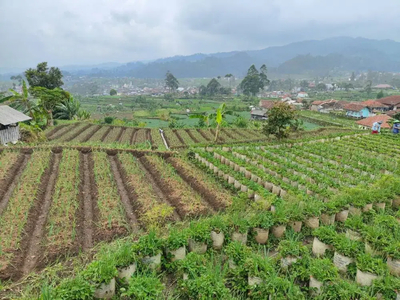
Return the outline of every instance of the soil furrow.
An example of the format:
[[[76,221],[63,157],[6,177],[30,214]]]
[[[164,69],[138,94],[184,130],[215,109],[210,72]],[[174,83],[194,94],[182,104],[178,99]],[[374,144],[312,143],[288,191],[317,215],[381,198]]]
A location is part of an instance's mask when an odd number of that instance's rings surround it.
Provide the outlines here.
[[[236,140],[236,138],[231,135],[227,130],[223,128],[221,131],[227,135],[230,139]]]
[[[182,145],[186,145],[185,142],[178,132],[177,130],[173,130],[173,132],[176,136]]]
[[[236,129],[232,129],[236,134],[244,138],[246,138],[246,137],[240,130]]]
[[[53,153],[49,166],[45,173],[41,179],[41,186],[40,193],[35,204],[29,214],[29,219],[28,219],[26,235],[23,239],[27,241],[20,244],[26,246],[20,248],[24,251],[21,271],[21,275],[27,275],[36,265],[41,255],[42,240],[45,232],[45,226],[47,221],[47,217],[52,203],[52,196],[54,192],[56,182],[59,171],[59,167],[62,154],[60,153]],[[31,228],[30,225],[34,225]]]
[[[101,126],[97,125],[96,125],[81,141],[82,142],[87,142],[99,129],[100,131]]]
[[[0,216],[1,216],[8,203],[17,184],[27,164],[31,154],[21,154],[18,159],[15,163],[13,167],[7,172],[11,175],[8,176],[0,182]]]
[[[223,208],[224,208],[222,204],[218,200],[214,193],[206,188],[205,188],[203,184],[196,179],[196,178],[185,173],[184,169],[179,166],[172,157],[166,160],[166,161],[172,165],[175,169],[180,177],[199,194],[202,196],[203,200],[209,207],[213,212],[217,211]]]
[[[56,127],[46,134],[46,137],[49,139],[54,135],[60,130],[67,126],[70,126],[67,124],[65,125],[61,125]]]
[[[222,132],[220,130],[218,137],[218,141],[221,142],[225,142],[225,139],[221,137],[220,133]],[[215,138],[216,133],[217,132],[213,129],[210,129],[210,131],[213,135]]]
[[[117,184],[118,191],[120,195],[121,200],[125,210],[127,218],[131,228],[134,232],[138,231],[139,227],[138,226],[138,221],[134,211],[134,205],[131,203],[133,202],[127,189],[124,184],[123,178],[118,167],[117,157],[114,155],[109,155],[110,164],[116,184]]]
[[[65,132],[75,130],[75,128],[79,126],[81,124],[79,123],[74,123],[76,124],[66,126],[66,127],[61,128],[64,129],[67,127],[68,127],[68,130],[64,131],[65,130],[60,130],[58,131],[47,139],[51,140],[55,140],[61,137]]]
[[[204,134],[204,131],[203,133],[201,129],[197,129],[197,130],[202,136],[205,140],[210,141],[210,140],[206,134]]]
[[[152,175],[143,164],[141,160],[139,158],[137,161],[140,168],[145,174],[146,179],[148,183],[152,184],[153,189],[160,201],[160,202],[164,202],[171,206],[172,207],[174,207],[166,195],[159,186]],[[177,212],[175,207],[173,215],[174,220],[179,221],[181,221],[181,218]]]
[[[189,129],[185,129],[185,130],[190,137],[195,143],[199,143],[199,142],[193,135]]]
[[[146,129],[146,138],[150,143],[152,147],[154,145],[153,140],[151,134],[151,129]]]
[[[90,173],[90,154],[82,153],[80,155],[80,185],[79,187],[80,191],[79,196],[80,204],[80,208],[78,218],[78,225],[79,243],[84,251],[88,250],[93,246],[93,203],[95,199],[95,194],[92,189],[93,189],[95,185],[91,178]]]
[[[91,124],[89,124],[87,125],[82,128],[77,132],[76,131],[75,135],[70,137],[65,140],[65,142],[69,142],[75,139],[81,134],[85,131],[90,127],[91,127]]]
[[[116,142],[121,143],[121,139],[124,133],[127,129],[126,127],[121,127],[121,130],[116,139]]]
[[[132,133],[131,139],[130,141],[130,145],[135,145],[133,144],[137,141],[136,140],[137,133],[139,129],[135,129]]]
[[[111,132],[112,128],[111,125],[106,131],[102,137],[100,141],[103,142],[104,142],[108,134]]]

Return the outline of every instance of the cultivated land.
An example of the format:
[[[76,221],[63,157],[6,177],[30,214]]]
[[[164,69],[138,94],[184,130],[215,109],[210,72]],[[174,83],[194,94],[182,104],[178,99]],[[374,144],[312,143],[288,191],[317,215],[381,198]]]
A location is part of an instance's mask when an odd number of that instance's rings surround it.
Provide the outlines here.
[[[90,252],[101,241],[111,241],[127,235],[131,238],[104,246],[89,267],[84,264],[63,267],[62,275],[51,275],[48,283],[39,278],[27,282],[36,286],[46,284],[55,298],[72,299],[72,290],[86,289],[90,300],[95,289],[118,275],[117,270],[137,262],[138,269],[129,281],[117,280],[116,298],[161,299],[320,299],[380,299],[396,299],[400,284],[398,263],[400,259],[400,139],[391,135],[372,135],[361,132],[346,131],[312,137],[278,143],[259,142],[263,136],[255,130],[223,129],[219,142],[222,146],[212,145],[213,130],[181,129],[165,131],[167,144],[181,152],[161,152],[117,149],[95,150],[78,137],[100,138],[102,142],[115,143],[124,139],[131,145],[136,141],[158,147],[162,142],[154,130],[78,124],[57,127],[47,135],[51,141],[47,148],[3,150],[0,156],[0,221],[2,229],[0,239],[0,273],[2,278],[20,279],[34,270],[40,270],[58,258],[81,251]],[[11,297],[25,293],[19,284],[9,283],[1,296]],[[181,249],[189,255],[172,262],[170,250]],[[163,255],[162,263],[149,265],[149,256]],[[30,287],[30,298],[40,294],[40,290]],[[216,236],[224,237],[219,245]],[[70,298],[64,298],[68,290]]]

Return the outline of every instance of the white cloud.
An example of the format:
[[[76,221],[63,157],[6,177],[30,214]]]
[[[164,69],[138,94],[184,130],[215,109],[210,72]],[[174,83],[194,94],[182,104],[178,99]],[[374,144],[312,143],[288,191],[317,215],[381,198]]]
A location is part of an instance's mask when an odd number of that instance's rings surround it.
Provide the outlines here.
[[[48,61],[50,65],[83,64],[98,63],[112,61],[124,62],[193,53],[254,49],[308,39],[318,39],[341,35],[400,40],[400,26],[397,21],[400,17],[398,0],[365,1],[361,0],[272,0],[268,1],[258,0],[119,0],[44,0],[26,1],[22,0],[0,1],[0,67],[22,67],[33,66],[42,61]]]

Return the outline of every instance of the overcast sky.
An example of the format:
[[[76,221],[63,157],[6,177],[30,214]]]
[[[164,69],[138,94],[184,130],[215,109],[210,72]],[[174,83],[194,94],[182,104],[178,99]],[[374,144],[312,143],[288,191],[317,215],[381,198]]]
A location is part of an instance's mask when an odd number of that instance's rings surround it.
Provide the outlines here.
[[[176,55],[180,55],[238,50],[257,49],[309,39],[321,39],[336,36],[346,36],[400,40],[400,0],[271,0],[267,1],[263,0],[0,0],[0,67],[32,67],[42,61],[48,61],[50,65],[91,64],[106,62],[125,62],[152,59]]]

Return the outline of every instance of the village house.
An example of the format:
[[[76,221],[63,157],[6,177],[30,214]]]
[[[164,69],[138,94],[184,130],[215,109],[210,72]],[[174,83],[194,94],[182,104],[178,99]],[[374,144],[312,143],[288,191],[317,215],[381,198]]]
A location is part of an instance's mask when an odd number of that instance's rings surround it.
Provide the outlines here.
[[[297,98],[308,98],[309,97],[308,93],[304,92],[300,92],[297,94]]]
[[[253,109],[251,112],[251,119],[254,120],[266,120],[267,118],[267,111],[262,109]]]
[[[391,127],[389,123],[391,117],[385,114],[381,114],[379,115],[378,115],[366,118],[362,120],[360,120],[356,122],[362,130],[363,129],[371,129],[374,123],[377,122],[382,121],[381,129],[390,129]]]
[[[357,118],[366,118],[370,116],[371,114],[371,112],[369,108],[359,103],[349,103],[343,106],[344,110],[346,110],[346,116]]]
[[[20,139],[20,135],[18,123],[25,121],[32,119],[31,118],[20,112],[6,105],[2,105],[4,106],[0,106],[0,144],[5,145],[10,142],[14,144]]]
[[[262,109],[268,110],[270,109],[274,106],[275,102],[276,101],[266,100],[260,100],[259,105]]]
[[[370,111],[374,112],[374,113],[378,112],[380,113],[384,112],[388,110],[388,107],[385,105],[375,100],[368,100],[360,103],[371,110]]]
[[[400,109],[400,95],[393,95],[395,96],[390,96],[386,97],[376,100],[378,102],[386,106],[388,110],[395,110]]]
[[[393,89],[393,87],[391,85],[387,84],[379,84],[373,87],[375,89]]]

